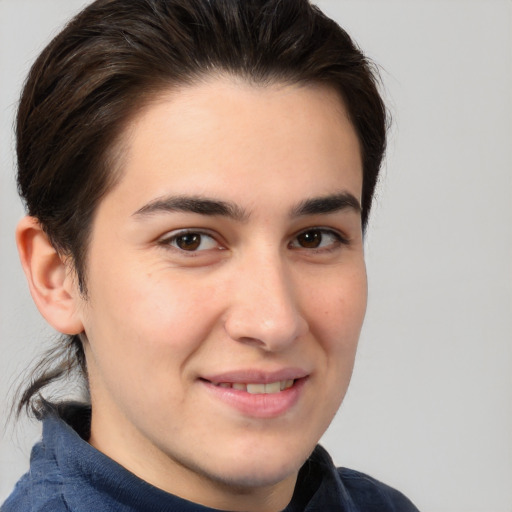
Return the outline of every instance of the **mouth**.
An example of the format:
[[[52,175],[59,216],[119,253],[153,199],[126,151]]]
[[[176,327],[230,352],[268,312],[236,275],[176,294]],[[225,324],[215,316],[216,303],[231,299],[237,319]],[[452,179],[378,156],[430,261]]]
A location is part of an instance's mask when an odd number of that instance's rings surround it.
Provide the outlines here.
[[[286,371],[275,374],[262,374],[257,372],[225,374],[221,376],[200,379],[204,384],[206,389],[214,399],[247,417],[267,419],[280,417],[291,412],[304,394],[304,389],[309,376],[306,372]]]
[[[296,379],[288,379],[267,383],[253,383],[231,382],[227,382],[211,383],[214,385],[221,388],[230,389],[249,393],[250,394],[275,394],[288,389],[294,385]]]

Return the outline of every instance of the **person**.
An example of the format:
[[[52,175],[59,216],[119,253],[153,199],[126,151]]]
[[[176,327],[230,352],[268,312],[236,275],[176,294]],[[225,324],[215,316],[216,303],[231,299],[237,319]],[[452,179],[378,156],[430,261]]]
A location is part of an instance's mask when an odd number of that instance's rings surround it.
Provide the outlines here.
[[[376,71],[344,30],[305,0],[96,0],[76,16],[48,46],[33,65],[23,91],[17,116],[18,187],[28,209],[16,232],[19,253],[33,299],[46,321],[64,335],[57,352],[47,356],[17,405],[43,421],[43,439],[33,447],[30,471],[20,479],[1,511],[251,511],[416,511],[416,507],[401,493],[360,472],[337,467],[317,443],[338,410],[348,386],[366,306],[366,281],[363,240],[386,140],[387,112],[378,91]],[[53,402],[41,393],[50,384],[74,372],[85,387],[83,402]]]

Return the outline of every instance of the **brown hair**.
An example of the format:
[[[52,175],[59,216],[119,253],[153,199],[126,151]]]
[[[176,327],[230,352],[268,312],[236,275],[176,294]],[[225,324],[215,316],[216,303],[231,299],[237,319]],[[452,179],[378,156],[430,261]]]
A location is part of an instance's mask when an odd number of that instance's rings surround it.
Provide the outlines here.
[[[277,83],[322,83],[339,90],[360,141],[363,165],[362,222],[365,230],[386,141],[386,111],[377,87],[375,70],[345,31],[306,0],[97,0],[79,13],[45,49],[32,67],[21,97],[17,120],[18,187],[29,214],[37,218],[56,249],[73,260],[81,290],[86,295],[86,255],[92,217],[98,203],[114,184],[120,173],[122,158],[117,142],[127,123],[157,92],[191,84],[212,73],[228,73],[258,84]],[[43,387],[79,366],[85,378],[85,358],[79,336],[73,336],[60,343],[60,358],[52,351],[40,362],[29,386],[23,393],[18,405],[18,412],[27,407],[39,416],[35,398]]]

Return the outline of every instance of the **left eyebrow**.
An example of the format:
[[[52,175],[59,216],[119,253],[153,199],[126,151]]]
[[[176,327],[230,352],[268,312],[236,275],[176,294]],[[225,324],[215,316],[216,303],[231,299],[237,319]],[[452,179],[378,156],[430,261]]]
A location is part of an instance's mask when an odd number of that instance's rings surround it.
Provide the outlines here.
[[[322,215],[334,213],[344,210],[352,210],[358,213],[361,213],[361,204],[355,196],[348,192],[343,192],[341,193],[303,200],[291,210],[291,217],[297,217],[309,215],[322,214]]]
[[[145,205],[132,214],[135,217],[145,217],[150,216],[156,213],[182,212],[193,213],[209,216],[224,216],[242,222],[246,220],[248,216],[246,211],[236,204],[231,202],[195,196],[168,196],[170,197],[159,198]]]

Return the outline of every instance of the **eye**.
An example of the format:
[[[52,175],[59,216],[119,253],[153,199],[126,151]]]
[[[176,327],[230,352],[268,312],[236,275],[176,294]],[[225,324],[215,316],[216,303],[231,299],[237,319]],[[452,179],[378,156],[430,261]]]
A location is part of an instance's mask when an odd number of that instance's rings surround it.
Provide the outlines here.
[[[334,249],[342,244],[346,244],[349,242],[338,233],[332,230],[320,228],[315,228],[313,229],[309,229],[298,234],[290,244],[290,248],[307,249],[327,249],[325,250]]]
[[[205,233],[194,231],[182,231],[166,237],[160,243],[161,245],[173,247],[181,251],[192,252],[196,252],[214,249],[220,249],[222,248],[216,240],[212,236]]]

